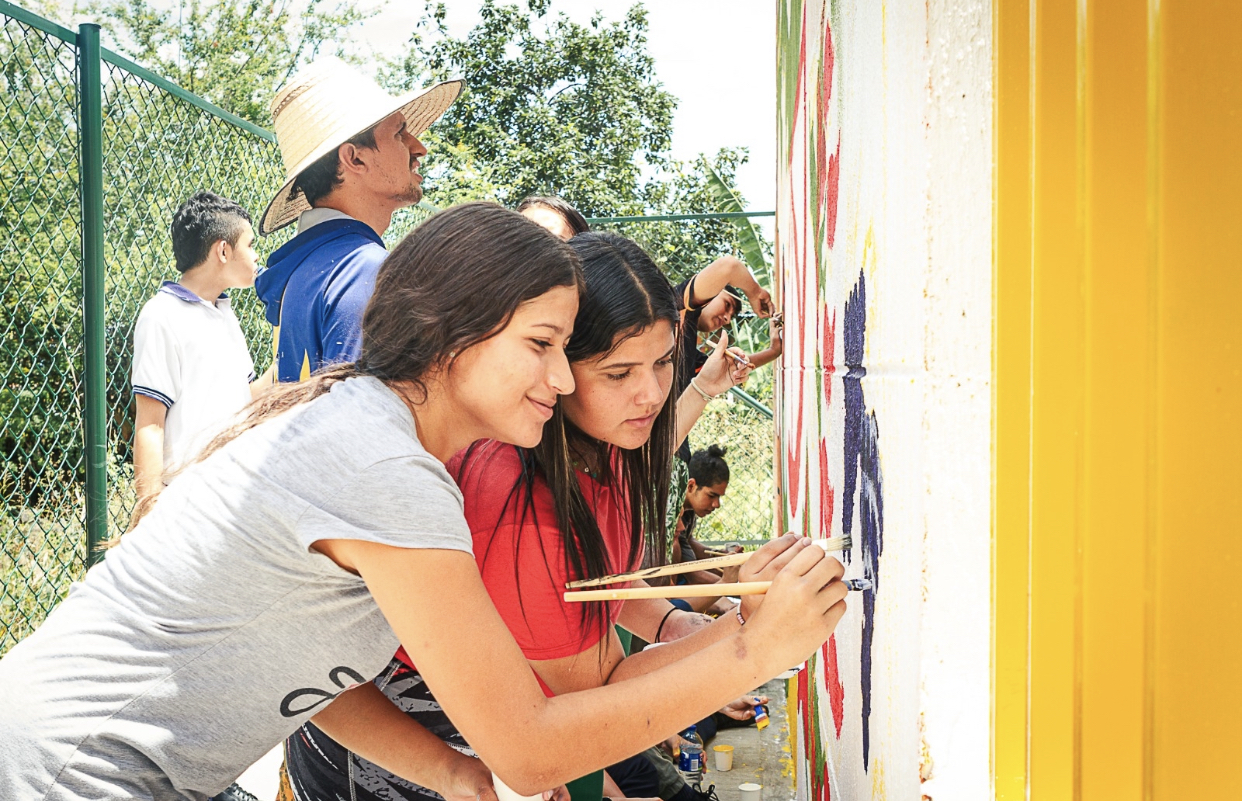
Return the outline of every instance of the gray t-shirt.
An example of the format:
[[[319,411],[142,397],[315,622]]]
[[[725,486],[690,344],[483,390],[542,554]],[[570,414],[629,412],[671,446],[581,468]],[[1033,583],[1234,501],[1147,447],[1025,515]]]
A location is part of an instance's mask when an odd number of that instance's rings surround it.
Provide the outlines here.
[[[338,384],[326,395],[249,431],[206,460],[187,469],[163,494],[150,515],[78,583],[39,629],[0,660],[0,799],[206,798],[219,791],[343,690],[380,674],[399,643],[362,581],[309,548],[318,539],[358,539],[407,548],[473,550],[460,493],[445,468],[420,445],[410,411],[393,392],[376,379],[358,378]]]

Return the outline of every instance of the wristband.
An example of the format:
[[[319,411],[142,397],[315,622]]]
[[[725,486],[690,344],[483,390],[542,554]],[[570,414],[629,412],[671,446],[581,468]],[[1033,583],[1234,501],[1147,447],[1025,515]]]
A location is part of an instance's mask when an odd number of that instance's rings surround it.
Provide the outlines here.
[[[697,384],[697,375],[690,381],[689,386],[695,390],[705,402],[709,402],[715,398],[716,396],[708,394]]]
[[[740,625],[744,625],[746,622],[745,618],[743,617],[741,609],[742,609],[740,603],[735,611],[735,613]]]
[[[677,611],[677,607],[673,606],[666,613],[662,619],[657,629],[654,641],[654,643],[660,643],[660,635],[666,622],[673,612]]]

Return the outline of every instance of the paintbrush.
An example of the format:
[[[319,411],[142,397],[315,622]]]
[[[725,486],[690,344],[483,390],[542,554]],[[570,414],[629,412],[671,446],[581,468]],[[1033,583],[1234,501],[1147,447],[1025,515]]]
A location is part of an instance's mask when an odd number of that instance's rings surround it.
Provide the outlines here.
[[[748,359],[738,356],[730,351],[726,350],[725,354],[743,366],[753,366]],[[714,349],[718,346],[718,342],[707,338],[705,342],[708,346]]]
[[[716,569],[744,564],[754,552],[743,552],[687,562],[643,569],[626,573],[615,574],[593,579],[587,579],[570,582],[565,585],[568,589],[596,586],[680,574],[702,570]],[[850,537],[834,537],[812,541],[827,552],[847,550],[851,547]],[[667,597],[682,597],[675,595]]]
[[[769,581],[681,585],[662,587],[637,587],[617,589],[585,590],[563,593],[565,602],[603,601],[658,598],[685,598],[756,595],[766,593],[773,582]],[[865,579],[845,579],[841,581],[851,591],[867,591],[873,588],[872,581]]]

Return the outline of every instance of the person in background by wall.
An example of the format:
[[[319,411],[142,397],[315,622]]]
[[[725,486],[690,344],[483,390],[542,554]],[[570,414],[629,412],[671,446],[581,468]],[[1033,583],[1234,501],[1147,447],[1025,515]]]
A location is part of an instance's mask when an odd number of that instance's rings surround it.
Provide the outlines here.
[[[420,202],[423,192],[419,163],[428,151],[417,137],[455,101],[464,83],[452,80],[400,97],[389,96],[372,80],[337,59],[325,57],[294,76],[272,101],[274,128],[289,178],[274,196],[260,220],[259,233],[266,236],[297,220],[299,233],[271,255],[255,286],[274,331],[277,381],[301,381],[324,366],[355,360],[360,352],[361,319],[387,251],[381,236],[389,228],[394,211]]]
[[[705,406],[715,397],[696,388],[694,378],[707,358],[699,349],[699,334],[709,335],[718,332],[716,346],[727,346],[727,333],[723,330],[741,309],[741,301],[733,287],[742,287],[756,315],[769,319],[774,311],[770,294],[760,286],[744,263],[732,256],[723,256],[675,288],[681,318],[680,335],[680,358],[676,388],[685,402],[696,400]],[[670,491],[669,528],[673,529],[681,513],[681,500],[688,486],[687,467],[691,457],[691,445],[688,435],[680,444],[676,453]],[[732,348],[754,369],[779,357],[781,353],[781,339],[774,335],[768,349],[748,356]],[[773,334],[779,331],[779,318],[768,327]]]
[[[761,287],[742,261],[732,256],[723,256],[676,287],[679,308],[681,312],[682,362],[679,369],[677,389],[679,393],[688,388],[707,357],[698,349],[699,333],[708,336],[720,332],[741,310],[741,300],[735,287],[744,292],[755,314],[762,318],[770,318],[774,310],[769,292]],[[766,350],[748,356],[748,361],[756,368],[774,360],[781,355],[780,339],[776,338]],[[692,453],[688,439],[677,454],[687,463]]]
[[[727,447],[713,443],[707,448],[694,452],[689,463],[689,478],[683,502],[683,517],[687,517],[682,547],[677,561],[689,561],[707,558],[719,554],[709,551],[694,535],[697,521],[708,516],[721,507],[723,498],[728,491],[730,476],[729,466],[724,457],[727,453]]]
[[[174,469],[192,455],[234,415],[252,400],[253,362],[226,290],[253,285],[257,262],[249,213],[237,203],[203,190],[186,200],[175,212],[170,230],[178,282],[166,281],[142,309],[135,328],[131,383],[136,403],[133,448],[135,488],[139,501],[159,492]]]
[[[729,468],[723,457],[727,451],[725,447],[714,444],[705,449],[695,452],[690,461],[688,486],[683,498],[682,512],[675,527],[671,563],[688,562],[742,550],[738,544],[726,545],[722,551],[710,551],[692,535],[698,519],[708,516],[720,507],[722,498],[728,490]],[[673,604],[685,610],[703,612],[716,616],[732,611],[735,605],[727,599],[719,596],[675,599]],[[727,568],[722,571],[702,570],[677,575],[675,583],[683,585],[700,585],[737,582],[737,568]]]

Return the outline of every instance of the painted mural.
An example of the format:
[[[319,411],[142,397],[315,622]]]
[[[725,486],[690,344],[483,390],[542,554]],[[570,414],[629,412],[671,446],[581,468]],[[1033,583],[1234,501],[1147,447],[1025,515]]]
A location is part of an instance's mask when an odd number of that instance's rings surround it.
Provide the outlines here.
[[[782,310],[786,317],[785,356],[778,383],[780,415],[777,467],[782,489],[778,516],[786,530],[797,530],[814,537],[846,536],[853,545],[841,555],[848,575],[870,578],[875,590],[850,599],[851,607],[838,632],[795,680],[797,705],[796,759],[800,800],[829,801],[847,788],[872,785],[883,794],[883,772],[872,756],[876,653],[877,603],[884,591],[884,496],[881,420],[867,402],[869,293],[873,293],[868,273],[876,268],[875,238],[868,226],[860,252],[838,246],[838,234],[844,222],[855,228],[864,223],[855,198],[841,198],[843,117],[833,8],[825,0],[781,3],[778,76],[779,154],[777,245]]]
[[[982,799],[988,796],[991,279],[989,17],[988,5],[892,4],[860,0],[779,0],[778,5],[778,71],[777,292],[785,322],[785,349],[777,380],[778,520],[784,528],[817,537],[848,536],[852,546],[840,555],[848,577],[870,578],[874,590],[850,595],[847,613],[831,638],[790,684],[791,734],[799,801],[878,799]]]

